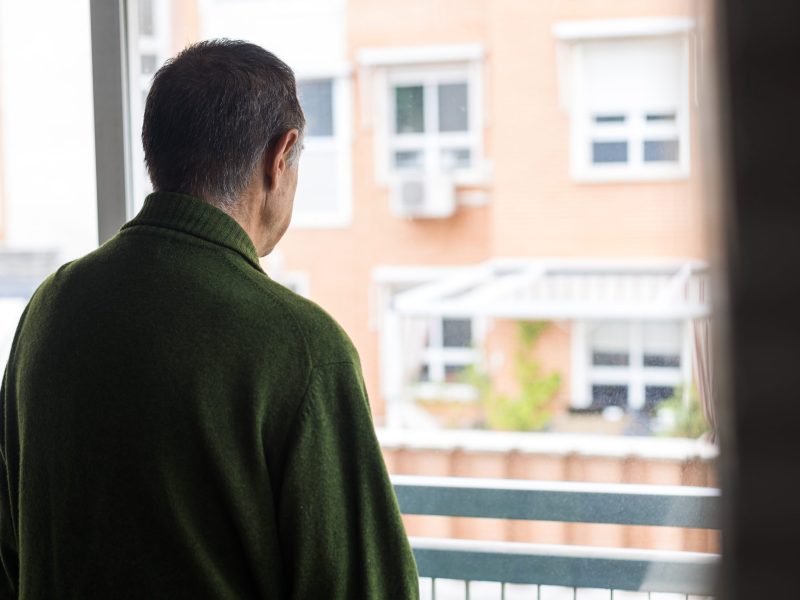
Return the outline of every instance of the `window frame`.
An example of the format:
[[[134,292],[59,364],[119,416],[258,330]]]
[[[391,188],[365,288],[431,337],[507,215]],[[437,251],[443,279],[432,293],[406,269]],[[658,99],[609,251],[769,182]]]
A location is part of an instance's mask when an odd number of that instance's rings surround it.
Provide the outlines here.
[[[588,23],[559,23],[555,29],[555,34],[568,49],[568,59],[560,64],[562,94],[565,98],[569,116],[569,150],[570,176],[579,183],[627,182],[684,180],[690,176],[691,152],[690,121],[691,117],[690,88],[691,72],[689,31],[693,26],[692,21],[664,18],[613,20]],[[671,39],[677,41],[681,68],[677,106],[641,107],[635,112],[610,111],[606,114],[623,114],[627,117],[624,125],[611,124],[599,125],[593,122],[595,116],[588,105],[583,90],[586,75],[585,56],[587,44],[597,40],[626,42],[637,39]],[[644,144],[646,140],[663,141],[664,137],[648,138],[658,134],[671,136],[679,141],[678,162],[645,162],[644,157]],[[591,154],[592,140],[626,141],[628,145],[628,160],[624,163],[593,164]],[[646,123],[645,114],[675,113],[674,126],[663,123]],[[592,134],[600,129],[600,140]]]
[[[422,317],[428,328],[427,342],[422,351],[420,366],[429,365],[429,370],[438,376],[433,381],[406,381],[400,365],[403,361],[403,341],[399,315],[391,309],[395,296],[435,280],[451,271],[449,267],[379,267],[372,274],[370,319],[371,329],[378,334],[381,392],[387,404],[387,419],[391,420],[390,413],[398,407],[393,404],[401,398],[426,399],[441,399],[458,402],[473,402],[478,398],[474,385],[444,381],[444,368],[446,364],[479,365],[483,362],[482,349],[491,324],[488,319],[481,317],[463,317],[471,322],[471,347],[443,347],[443,316]]]
[[[591,338],[593,328],[603,323],[603,321],[579,321],[572,324],[572,358],[571,362],[572,380],[572,392],[570,402],[570,410],[582,411],[592,408],[592,385],[615,385],[626,386],[628,390],[627,404],[622,408],[627,411],[642,410],[646,407],[646,386],[658,386],[683,387],[684,400],[688,399],[693,375],[691,322],[687,321],[679,321],[681,326],[680,367],[657,367],[644,365],[644,332],[646,321],[636,320],[618,321],[628,327],[628,364],[619,366],[597,366],[593,364]]]
[[[335,152],[341,165],[337,179],[337,208],[330,212],[314,212],[299,210],[296,203],[289,228],[294,230],[313,229],[341,229],[351,225],[353,216],[352,145],[353,138],[352,93],[351,72],[349,67],[336,72],[297,72],[296,77],[297,82],[330,80],[332,85],[332,120],[333,135],[327,136],[304,136],[303,142],[304,148],[300,158],[300,169],[303,168],[303,154],[310,151]]]
[[[366,49],[359,52],[362,104],[367,108],[362,117],[364,127],[372,127],[374,136],[373,146],[376,182],[387,187],[403,170],[394,169],[391,163],[392,148],[403,149],[412,146],[413,140],[395,142],[392,86],[399,84],[410,84],[436,80],[436,74],[440,73],[452,83],[452,74],[459,73],[459,82],[466,82],[468,90],[468,132],[463,135],[468,145],[463,146],[471,150],[471,166],[467,169],[455,169],[448,174],[457,186],[486,187],[491,177],[491,167],[484,151],[484,132],[486,117],[484,86],[484,53],[481,44],[446,45]],[[432,140],[432,147],[440,146]],[[444,132],[445,137],[453,132]],[[455,144],[445,143],[445,147]]]
[[[481,137],[475,126],[477,119],[473,90],[474,83],[470,79],[469,66],[436,66],[405,68],[393,68],[387,75],[388,114],[386,118],[387,140],[385,159],[387,172],[393,175],[398,175],[407,171],[394,166],[392,158],[396,151],[423,151],[423,172],[444,172],[441,167],[441,152],[450,149],[458,150],[465,149],[471,152],[470,167],[455,169],[449,172],[456,179],[467,176],[475,171],[480,159]],[[463,132],[439,132],[439,85],[464,83],[467,87],[467,130]],[[397,116],[395,88],[405,86],[420,86],[423,90],[423,100],[424,130],[420,133],[396,133],[395,126]]]

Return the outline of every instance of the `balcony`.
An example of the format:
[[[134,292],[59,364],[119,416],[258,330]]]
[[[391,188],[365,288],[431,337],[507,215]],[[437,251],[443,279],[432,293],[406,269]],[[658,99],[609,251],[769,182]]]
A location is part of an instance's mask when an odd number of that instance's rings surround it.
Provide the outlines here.
[[[531,598],[541,600],[638,599],[659,600],[709,597],[712,593],[719,555],[707,553],[451,539],[412,538],[411,542],[420,574],[422,597],[442,600],[465,598],[469,600]],[[402,514],[582,523],[718,529],[719,491],[713,488],[677,486],[528,481],[446,477],[392,476]]]

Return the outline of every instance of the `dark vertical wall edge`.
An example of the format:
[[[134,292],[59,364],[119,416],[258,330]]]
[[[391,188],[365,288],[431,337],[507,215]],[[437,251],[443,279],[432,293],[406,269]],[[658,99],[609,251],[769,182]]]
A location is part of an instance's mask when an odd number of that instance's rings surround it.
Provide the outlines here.
[[[748,0],[717,0],[722,139],[725,167],[722,183],[727,260],[726,300],[723,307],[723,352],[729,359],[718,374],[721,421],[721,480],[723,492],[723,562],[719,599],[727,600],[800,597],[797,562],[800,527],[796,473],[800,459],[800,364],[800,201],[797,197],[800,177],[800,4],[794,0],[755,2]]]

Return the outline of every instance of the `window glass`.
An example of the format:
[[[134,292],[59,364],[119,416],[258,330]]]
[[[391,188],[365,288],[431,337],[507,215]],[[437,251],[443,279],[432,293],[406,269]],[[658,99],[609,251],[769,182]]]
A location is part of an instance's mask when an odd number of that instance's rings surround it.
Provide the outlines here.
[[[334,126],[333,107],[333,94],[332,90],[333,84],[331,80],[319,80],[315,81],[302,81],[298,82],[299,97],[306,117],[306,135],[312,137],[333,135]]]
[[[396,128],[396,132],[400,134],[413,133],[421,133],[425,130],[424,107],[423,103],[424,91],[422,86],[403,86],[395,88]]]
[[[422,151],[416,150],[406,150],[402,151],[398,151],[394,153],[394,166],[399,169],[421,169],[424,164],[424,155]]]
[[[441,152],[441,163],[443,171],[451,171],[457,169],[461,169],[468,168],[471,163],[471,150],[464,148],[457,149],[443,149]]]
[[[628,387],[623,385],[592,385],[592,409],[604,409],[611,406],[622,407],[627,407],[628,401]]]
[[[626,115],[595,115],[594,119],[596,123],[624,123],[626,120]]]
[[[468,128],[467,83],[456,83],[454,84],[439,84],[438,89],[438,102],[439,130],[443,132],[460,131],[467,131]]]
[[[4,369],[22,311],[41,282],[62,265],[96,248],[98,240],[94,143],[92,60],[90,41],[90,19],[88,2],[62,3],[9,2],[0,0],[0,369]]]
[[[472,343],[472,322],[468,319],[443,319],[442,325],[443,327],[443,347],[470,347]]]
[[[613,142],[592,142],[592,162],[596,164],[605,163],[624,163],[628,162],[628,143],[624,141],[617,141]]]
[[[644,160],[647,162],[677,162],[679,158],[679,144],[678,140],[646,140],[644,143]]]
[[[654,113],[645,115],[648,122],[673,122],[677,119],[675,113]]]
[[[645,387],[645,409],[652,410],[661,402],[674,396],[675,392],[675,388],[672,386],[659,386],[651,385]]]
[[[644,367],[664,367],[677,368],[681,366],[681,354],[684,334],[680,323],[674,322],[653,322],[644,324]]]
[[[592,364],[598,366],[628,366],[630,362],[630,327],[626,324],[604,324],[597,327],[593,333],[591,342]]]

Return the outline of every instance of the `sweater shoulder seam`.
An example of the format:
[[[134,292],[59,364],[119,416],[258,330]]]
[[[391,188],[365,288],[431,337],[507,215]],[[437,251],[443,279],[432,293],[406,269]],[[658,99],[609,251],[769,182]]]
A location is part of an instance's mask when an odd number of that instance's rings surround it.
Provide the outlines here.
[[[289,432],[293,432],[299,427],[310,409],[312,403],[310,399],[311,383],[313,379],[315,372],[323,368],[333,366],[349,364],[355,366],[355,362],[351,360],[338,360],[325,362],[315,365],[309,370],[309,375],[306,387],[296,410],[290,422]]]

